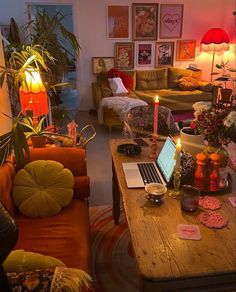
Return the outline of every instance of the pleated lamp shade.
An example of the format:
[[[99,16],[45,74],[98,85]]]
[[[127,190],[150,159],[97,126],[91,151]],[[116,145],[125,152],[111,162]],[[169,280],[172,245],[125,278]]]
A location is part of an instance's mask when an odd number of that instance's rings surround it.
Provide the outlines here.
[[[211,52],[224,51],[229,50],[229,42],[230,42],[229,38],[227,34],[223,29],[219,28],[213,28],[209,30],[208,30],[203,37],[200,44],[201,46],[201,50],[207,52]]]

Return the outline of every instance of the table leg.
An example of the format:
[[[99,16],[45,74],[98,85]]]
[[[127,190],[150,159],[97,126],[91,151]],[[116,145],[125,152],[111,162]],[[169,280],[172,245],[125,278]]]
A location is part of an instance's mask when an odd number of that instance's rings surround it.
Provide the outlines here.
[[[112,161],[112,186],[113,204],[113,218],[115,225],[119,224],[120,210],[120,194],[117,179],[116,174],[113,163]]]

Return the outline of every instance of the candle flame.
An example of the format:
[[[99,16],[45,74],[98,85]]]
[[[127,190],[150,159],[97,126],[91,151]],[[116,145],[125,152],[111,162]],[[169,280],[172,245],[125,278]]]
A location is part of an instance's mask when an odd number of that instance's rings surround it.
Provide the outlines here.
[[[181,145],[180,137],[179,139],[178,137],[177,144]]]
[[[155,103],[158,103],[159,101],[159,96],[157,94],[155,97]]]

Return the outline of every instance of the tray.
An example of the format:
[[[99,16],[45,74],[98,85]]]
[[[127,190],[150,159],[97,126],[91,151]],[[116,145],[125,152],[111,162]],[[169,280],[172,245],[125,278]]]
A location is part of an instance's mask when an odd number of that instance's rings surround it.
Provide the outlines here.
[[[232,189],[232,177],[230,173],[227,174],[226,187],[222,188],[220,188],[217,190],[216,191],[204,190],[201,191],[201,195],[222,195],[228,193],[230,193]]]

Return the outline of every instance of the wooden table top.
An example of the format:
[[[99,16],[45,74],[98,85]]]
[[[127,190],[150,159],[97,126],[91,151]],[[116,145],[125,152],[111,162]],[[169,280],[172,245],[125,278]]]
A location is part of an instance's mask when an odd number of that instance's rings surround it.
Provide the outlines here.
[[[135,189],[128,189],[126,184],[121,162],[146,161],[150,160],[148,157],[150,151],[149,147],[142,148],[141,155],[133,158],[117,153],[116,149],[119,144],[128,143],[132,143],[132,140],[122,139],[114,139],[110,141],[110,148],[124,209],[126,216],[131,237],[134,252],[142,278],[150,279],[156,281],[161,280],[202,277],[236,273],[236,209],[229,203],[228,196],[236,196],[235,175],[234,176],[234,183],[232,194],[218,195],[217,198],[221,200],[222,206],[219,212],[226,216],[229,221],[228,227],[221,229],[210,229],[200,223],[197,217],[204,209],[199,209],[198,214],[184,213],[181,211],[179,199],[173,199],[167,193],[163,198],[163,203],[159,205],[149,201],[145,197],[145,192],[143,188]],[[177,224],[194,224],[199,226],[202,238],[200,241],[179,239],[177,232]],[[158,142],[158,149],[159,151],[163,142]]]

